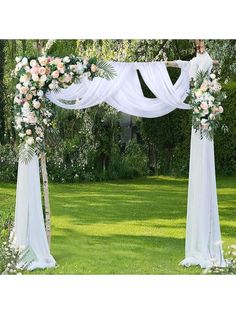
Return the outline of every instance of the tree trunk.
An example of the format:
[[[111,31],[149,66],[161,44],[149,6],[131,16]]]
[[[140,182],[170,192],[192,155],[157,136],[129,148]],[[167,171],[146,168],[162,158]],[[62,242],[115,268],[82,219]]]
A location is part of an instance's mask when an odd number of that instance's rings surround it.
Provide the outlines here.
[[[46,155],[45,153],[41,153],[41,168],[43,184],[44,199],[45,215],[45,225],[47,238],[49,246],[50,248],[51,238],[51,222],[50,211],[49,194],[48,181],[48,177],[46,163]],[[36,42],[37,44],[37,48],[39,56],[42,54],[43,43],[41,40],[37,40]]]
[[[50,248],[51,238],[51,224],[50,209],[49,194],[48,181],[48,177],[46,165],[46,155],[45,153],[41,153],[41,168],[43,184],[44,199],[45,213],[45,225],[47,238],[49,246]]]

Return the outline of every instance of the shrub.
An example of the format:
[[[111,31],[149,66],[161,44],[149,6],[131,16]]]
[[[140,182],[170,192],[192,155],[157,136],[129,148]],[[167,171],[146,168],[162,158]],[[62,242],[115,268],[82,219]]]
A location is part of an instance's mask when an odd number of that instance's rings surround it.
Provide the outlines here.
[[[7,182],[16,181],[17,173],[18,157],[16,149],[9,144],[3,145],[0,144],[0,180],[3,181]]]

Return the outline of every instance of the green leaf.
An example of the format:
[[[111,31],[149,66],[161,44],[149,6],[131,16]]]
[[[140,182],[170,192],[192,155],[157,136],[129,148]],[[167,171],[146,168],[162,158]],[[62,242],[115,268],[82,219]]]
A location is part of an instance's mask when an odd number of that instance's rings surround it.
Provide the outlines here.
[[[100,60],[98,60],[97,63],[97,67],[102,70],[104,71],[104,78],[106,78],[108,80],[114,79],[117,75],[115,71],[115,70],[110,63]]]
[[[20,162],[25,163],[23,164],[28,164],[31,160],[33,157],[35,153],[35,147],[33,146],[28,145],[24,143],[20,145],[19,152],[20,152],[19,155]]]

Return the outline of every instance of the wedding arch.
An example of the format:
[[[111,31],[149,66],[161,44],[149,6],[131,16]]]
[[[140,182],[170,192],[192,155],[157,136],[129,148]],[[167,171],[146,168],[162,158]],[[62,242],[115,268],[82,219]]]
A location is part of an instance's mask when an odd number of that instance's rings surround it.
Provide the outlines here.
[[[44,145],[44,129],[49,126],[51,117],[50,106],[54,104],[65,109],[84,109],[105,102],[118,110],[131,115],[150,118],[158,117],[168,114],[177,108],[186,110],[193,109],[193,122],[191,138],[186,236],[185,258],[180,264],[184,266],[200,265],[203,269],[214,265],[225,266],[222,248],[218,211],[215,174],[213,133],[218,117],[222,112],[221,102],[213,97],[214,92],[219,96],[220,86],[213,75],[209,76],[213,65],[213,61],[206,51],[189,61],[178,60],[171,63],[159,62],[111,62],[107,63],[99,62],[95,59],[85,60],[73,56],[61,58],[54,58],[43,56],[36,59],[18,58],[15,73],[17,80],[15,102],[15,126],[18,132],[20,141],[20,151],[18,171],[14,230],[12,236],[14,244],[22,253],[17,267],[31,270],[37,268],[44,268],[55,267],[56,262],[50,252],[44,222],[42,207],[38,156]],[[181,73],[175,84],[171,82],[166,65],[171,65],[181,68]],[[143,79],[156,98],[146,98],[143,94],[137,73],[138,69]],[[188,95],[190,105],[184,102]],[[190,78],[195,78],[192,86]]]

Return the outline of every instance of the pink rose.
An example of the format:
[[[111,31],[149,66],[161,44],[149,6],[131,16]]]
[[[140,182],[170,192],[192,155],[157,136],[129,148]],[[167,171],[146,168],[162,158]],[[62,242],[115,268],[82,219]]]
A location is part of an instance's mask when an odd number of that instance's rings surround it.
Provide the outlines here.
[[[72,79],[71,75],[67,74],[66,76],[65,74],[65,79],[63,80],[67,83],[69,83]]]
[[[54,78],[58,78],[59,76],[59,71],[57,70],[53,72],[52,73],[52,77]]]
[[[200,88],[201,91],[204,92],[206,91],[208,86],[207,85],[206,83],[203,83]]]
[[[60,70],[64,69],[64,64],[60,62],[60,63],[57,64],[57,69]]]
[[[28,123],[33,124],[35,124],[37,121],[37,119],[34,113],[35,112],[31,112],[27,115],[27,119]]]
[[[20,93],[22,94],[26,94],[28,92],[28,88],[24,86],[23,85],[20,89]]]
[[[50,74],[51,73],[51,69],[48,67],[46,67],[46,75]]]
[[[203,110],[207,110],[208,108],[208,104],[203,102],[203,104],[202,102],[200,106]]]
[[[44,67],[40,67],[39,69],[39,73],[40,75],[44,75],[46,73],[46,69]]]
[[[220,112],[219,111],[219,109],[215,106],[213,106],[212,111],[214,113]]]
[[[31,100],[32,98],[32,94],[27,94],[26,97],[27,100]]]
[[[35,66],[31,68],[30,71],[31,74],[38,74],[38,68],[39,67]]]

